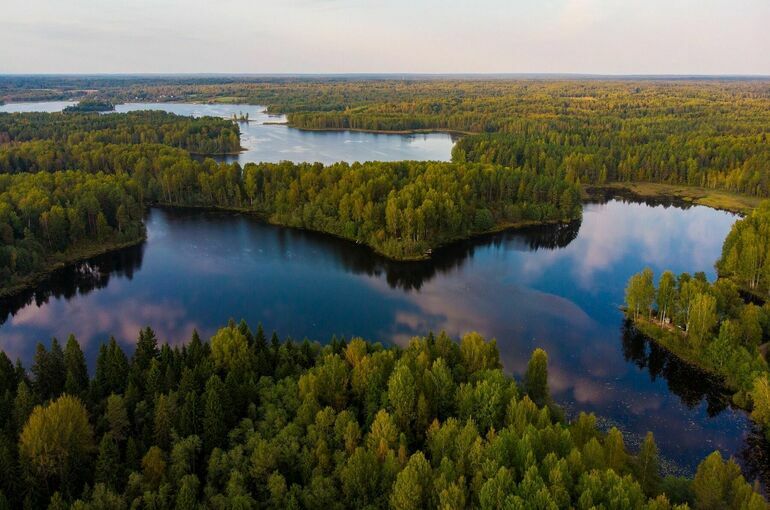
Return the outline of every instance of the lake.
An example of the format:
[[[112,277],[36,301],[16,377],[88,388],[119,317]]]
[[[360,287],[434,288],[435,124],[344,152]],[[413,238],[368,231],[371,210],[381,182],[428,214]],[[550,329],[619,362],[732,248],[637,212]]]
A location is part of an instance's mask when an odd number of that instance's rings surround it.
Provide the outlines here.
[[[628,277],[648,265],[656,271],[705,271],[711,279],[723,240],[737,216],[699,206],[686,208],[613,199],[585,205],[583,222],[506,232],[459,243],[436,251],[431,261],[399,264],[378,257],[365,247],[323,235],[267,225],[240,214],[152,209],[147,216],[148,240],[143,244],[58,272],[48,283],[15,299],[0,301],[0,348],[29,366],[37,342],[74,333],[83,345],[92,369],[99,344],[112,335],[130,352],[140,328],[150,324],[162,340],[178,345],[188,340],[194,328],[207,337],[232,317],[299,340],[305,337],[325,342],[335,335],[406,344],[411,336],[443,330],[456,337],[471,330],[496,338],[506,370],[520,378],[533,348],[544,347],[550,356],[550,387],[555,398],[573,416],[577,409],[596,412],[603,427],[619,426],[633,450],[647,430],[653,431],[670,473],[692,473],[697,463],[715,448],[737,457],[750,477],[761,474],[766,448],[743,412],[730,409],[727,397],[717,385],[625,329],[620,307]],[[346,132],[306,132],[262,122],[271,120],[260,107],[239,105],[131,104],[118,106],[120,111],[155,107],[187,115],[230,115],[248,112],[252,122],[242,126],[244,152],[234,158],[240,161],[300,161],[449,159],[452,141],[446,134],[405,136]],[[46,107],[54,112],[64,106],[58,103]],[[40,111],[46,106],[25,104]]]
[[[92,368],[99,344],[113,334],[129,352],[141,327],[151,324],[162,340],[181,345],[195,328],[207,337],[230,318],[278,331],[279,335],[328,341],[333,334],[404,344],[414,335],[443,330],[455,337],[472,330],[497,339],[506,370],[521,377],[532,349],[541,345],[550,355],[550,384],[554,397],[571,412],[576,408],[598,413],[605,426],[615,425],[624,431],[632,449],[645,431],[652,430],[673,472],[691,472],[699,460],[714,449],[745,457],[753,438],[745,413],[727,408],[725,397],[716,386],[624,330],[620,309],[627,277],[642,268],[702,271],[714,278],[713,262],[719,255],[722,240],[737,217],[703,207],[680,208],[612,200],[601,204],[586,204],[582,223],[511,231],[459,243],[437,251],[430,262],[396,263],[377,257],[368,248],[319,234],[266,225],[253,218],[239,214],[151,209],[147,216],[148,240],[143,245],[89,261],[101,272],[98,278],[73,269],[59,272],[46,286],[1,305],[0,348],[29,365],[37,342],[74,333],[83,346]]]
[[[265,114],[263,106],[250,105],[166,103],[128,103],[115,106],[118,113],[139,110],[161,110],[188,116],[212,116],[230,118],[234,115],[248,114],[250,122],[240,122],[241,144],[245,150],[237,155],[214,158],[230,162],[238,161],[241,165],[250,162],[276,162],[287,160],[298,162],[321,162],[326,164],[342,161],[362,161],[437,160],[446,161],[450,159],[453,140],[449,134],[443,133],[414,134],[410,135],[384,134],[345,131],[333,132],[303,131],[280,124],[265,124],[265,122],[285,122],[285,117]],[[10,103],[0,107],[0,112],[42,111],[57,112],[74,102],[45,102],[41,103]]]

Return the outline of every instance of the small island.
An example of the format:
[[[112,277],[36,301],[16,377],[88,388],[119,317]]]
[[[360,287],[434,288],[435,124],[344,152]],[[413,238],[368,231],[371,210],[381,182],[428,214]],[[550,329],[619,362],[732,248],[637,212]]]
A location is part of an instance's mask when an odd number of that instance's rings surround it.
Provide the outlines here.
[[[63,109],[63,113],[84,113],[103,112],[114,111],[116,106],[112,102],[94,99],[83,99],[79,103],[67,107]]]

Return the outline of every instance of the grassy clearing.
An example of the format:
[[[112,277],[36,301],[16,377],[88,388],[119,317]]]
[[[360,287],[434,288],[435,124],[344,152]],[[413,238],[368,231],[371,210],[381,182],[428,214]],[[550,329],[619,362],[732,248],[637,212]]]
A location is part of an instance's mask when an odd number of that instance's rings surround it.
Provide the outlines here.
[[[742,214],[746,214],[759,205],[761,198],[737,194],[731,192],[688,186],[641,182],[618,182],[596,187],[598,189],[625,190],[643,198],[674,198],[687,202],[713,208]]]

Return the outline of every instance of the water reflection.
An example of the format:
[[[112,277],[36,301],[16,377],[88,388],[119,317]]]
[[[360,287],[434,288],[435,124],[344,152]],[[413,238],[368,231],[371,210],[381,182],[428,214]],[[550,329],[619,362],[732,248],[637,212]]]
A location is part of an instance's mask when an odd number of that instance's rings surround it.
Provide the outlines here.
[[[218,157],[219,161],[238,162],[243,165],[249,162],[278,162],[286,160],[297,162],[321,162],[326,164],[342,161],[364,161],[437,160],[446,161],[450,159],[454,139],[447,133],[431,133],[404,135],[355,132],[345,131],[333,132],[303,131],[283,125],[286,120],[283,115],[267,115],[263,106],[238,104],[134,103],[116,105],[116,112],[151,109],[165,111],[188,116],[213,116],[230,118],[234,115],[248,114],[249,122],[240,122],[241,144],[245,150],[237,155]]]
[[[390,288],[408,291],[418,291],[428,282],[438,275],[443,275],[460,270],[466,261],[472,258],[477,250],[490,248],[528,252],[543,249],[553,249],[565,247],[576,238],[580,227],[580,220],[568,223],[529,227],[492,234],[483,235],[470,239],[453,243],[435,250],[430,260],[410,262],[398,262],[373,254],[368,248],[358,245],[354,247],[348,242],[321,234],[289,231],[287,235],[298,235],[311,238],[337,261],[348,272],[375,277],[383,277]]]
[[[749,480],[759,480],[765,497],[768,497],[768,487],[770,487],[770,445],[761,428],[752,424],[749,432],[744,442],[744,446],[737,455],[737,459],[742,468],[745,477]]]
[[[605,426],[618,426],[633,449],[648,429],[654,432],[662,454],[674,472],[691,473],[699,461],[714,449],[739,457],[751,477],[768,465],[766,444],[754,432],[744,413],[733,409],[717,384],[619,327],[623,320],[619,307],[628,277],[646,265],[656,271],[703,271],[713,279],[713,265],[736,215],[672,201],[635,201],[612,194],[585,206],[582,223],[509,231],[437,249],[431,261],[401,265],[374,255],[367,248],[322,235],[270,226],[238,214],[153,209],[147,218],[148,240],[144,246],[90,261],[101,269],[98,273],[63,271],[36,291],[0,304],[0,348],[29,365],[36,343],[75,332],[92,367],[100,343],[113,334],[130,353],[140,328],[151,324],[161,340],[179,344],[188,340],[194,327],[206,338],[232,316],[296,338],[330,339],[333,334],[404,343],[412,336],[443,330],[456,337],[471,330],[496,338],[506,370],[521,377],[532,349],[543,346],[549,354],[550,385],[555,398],[572,414],[578,409],[597,412]],[[283,141],[254,141],[258,158],[290,159]],[[210,113],[220,106],[178,105]],[[339,145],[350,148],[363,144],[345,142],[347,134],[338,134]],[[263,126],[273,133],[292,132],[283,126]]]
[[[713,278],[713,263],[736,216],[700,207],[681,209],[612,200],[606,203],[585,205],[582,223],[525,229],[481,237],[436,250],[432,261],[403,265],[376,256],[365,247],[323,235],[270,226],[240,214],[152,209],[147,219],[148,241],[129,278],[114,273],[108,285],[58,284],[67,291],[40,291],[48,299],[24,300],[4,313],[13,313],[0,328],[0,347],[28,364],[34,352],[34,342],[76,333],[91,364],[101,343],[113,334],[130,353],[140,327],[150,324],[164,342],[187,342],[194,327],[206,338],[231,317],[300,339],[304,337],[326,341],[334,335],[404,343],[412,336],[443,330],[456,337],[471,330],[496,338],[506,370],[521,377],[531,350],[540,346],[549,352],[551,388],[555,398],[571,412],[578,409],[596,412],[607,426],[618,425],[632,448],[648,429],[653,431],[664,456],[688,473],[714,448],[737,456],[745,447],[750,428],[744,414],[727,407],[720,414],[719,394],[706,387],[688,388],[686,384],[699,382],[653,351],[621,336],[623,287],[630,275],[649,264],[656,272],[704,270]]]
[[[141,243],[112,253],[97,256],[85,261],[55,271],[44,281],[38,287],[26,290],[12,297],[0,299],[0,326],[20,310],[31,305],[39,308],[48,303],[50,299],[63,299],[68,301],[79,295],[83,296],[93,291],[107,287],[112,278],[124,278],[131,280],[135,272],[141,268],[145,244]]]
[[[640,333],[630,321],[623,321],[622,332],[622,341],[624,357],[646,371],[653,382],[660,377],[665,380],[670,391],[679,397],[688,408],[693,409],[705,402],[708,416],[715,417],[729,408],[732,409],[731,392],[723,386],[720,379],[684,362]],[[742,467],[748,480],[760,480],[765,492],[770,483],[770,445],[760,428],[751,423],[747,423],[747,429],[744,433],[743,445],[736,454],[736,459]]]
[[[651,341],[637,330],[630,322],[624,321],[622,332],[623,353],[626,360],[634,362],[638,367],[646,370],[653,382],[660,377],[664,378],[670,390],[679,397],[686,406],[693,408],[706,401],[708,415],[713,417],[724,411],[731,403],[731,393],[724,387],[719,379],[691,365],[684,362],[664,348]]]
[[[248,114],[249,122],[240,122],[242,153],[214,158],[221,161],[238,162],[243,165],[249,162],[278,162],[282,161],[334,163],[340,161],[373,161],[432,160],[449,161],[454,140],[451,135],[445,133],[389,134],[342,131],[336,132],[304,131],[288,127],[284,115],[266,115],[263,106],[240,104],[143,103],[117,104],[115,111],[121,113],[138,110],[159,110],[187,116],[211,116],[227,118]],[[14,103],[0,106],[0,112],[57,112],[74,103],[62,101],[46,102]]]

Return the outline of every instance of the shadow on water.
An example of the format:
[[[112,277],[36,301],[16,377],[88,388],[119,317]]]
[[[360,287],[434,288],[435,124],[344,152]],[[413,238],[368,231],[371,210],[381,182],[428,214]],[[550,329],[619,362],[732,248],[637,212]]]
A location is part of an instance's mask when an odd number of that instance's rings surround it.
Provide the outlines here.
[[[21,309],[33,303],[37,306],[45,304],[52,298],[63,298],[68,300],[78,295],[84,295],[96,290],[107,287],[112,277],[124,277],[130,280],[141,267],[146,242],[137,245],[94,257],[70,266],[54,271],[43,283],[32,289],[26,290],[12,297],[0,299],[0,325],[4,323]]]
[[[732,407],[731,392],[721,384],[720,379],[684,362],[667,350],[659,346],[637,330],[629,321],[625,320],[622,329],[622,346],[624,359],[647,371],[652,382],[661,377],[665,379],[669,390],[680,398],[683,403],[690,408],[694,408],[705,400],[709,417],[713,417]],[[770,444],[760,428],[752,424],[751,429],[746,432],[743,445],[737,455],[736,461],[740,464],[747,479],[759,481],[765,494],[770,486]]]
[[[667,383],[669,390],[680,398],[687,407],[694,408],[705,400],[709,416],[715,416],[731,405],[731,393],[722,384],[720,379],[684,362],[667,350],[659,346],[637,330],[629,321],[624,321],[622,336],[624,358],[642,369],[646,369],[652,382],[663,376]]]
[[[219,223],[224,227],[230,225],[234,217],[258,223],[261,228],[274,230],[278,239],[286,246],[301,242],[312,244],[319,256],[329,258],[350,273],[378,277],[383,275],[391,288],[409,291],[421,289],[424,284],[439,275],[456,271],[472,258],[477,249],[492,247],[506,250],[528,252],[544,249],[551,250],[565,247],[575,240],[580,230],[581,221],[577,220],[567,223],[516,228],[494,233],[481,235],[468,239],[454,242],[435,250],[429,260],[419,261],[396,261],[379,255],[367,246],[323,233],[268,224],[254,216],[225,211],[163,208],[167,224],[182,224],[186,222],[197,222],[203,219],[214,227]]]
[[[354,249],[345,241],[324,236],[319,241],[334,244],[332,248],[347,270],[372,276],[385,275],[385,279],[391,288],[406,290],[420,290],[423,285],[438,275],[453,272],[461,268],[468,260],[472,259],[477,249],[491,247],[508,250],[531,252],[543,249],[551,250],[565,247],[576,238],[580,227],[580,220],[565,224],[558,224],[507,230],[502,232],[475,237],[471,239],[456,242],[435,250],[430,259],[425,261],[403,262],[394,261],[375,254],[367,248],[358,246]]]
[[[565,247],[576,238],[580,227],[580,220],[569,223],[520,228],[480,236],[450,244],[436,250],[430,260],[410,262],[395,261],[377,254],[367,247],[321,233],[265,224],[253,217],[247,217],[252,221],[259,222],[263,227],[277,230],[278,236],[312,243],[326,256],[332,258],[346,270],[352,273],[373,276],[385,275],[385,279],[390,287],[407,291],[418,290],[428,281],[439,275],[457,270],[474,255],[476,249],[491,246],[507,250],[532,251]],[[0,326],[23,308],[33,303],[38,306],[47,303],[50,298],[63,298],[67,300],[108,286],[111,277],[116,276],[131,280],[135,271],[140,270],[146,243],[141,244],[92,258],[56,271],[36,287],[11,297],[0,299]],[[164,208],[169,225],[204,218],[211,223],[229,223],[238,213]]]
[[[745,477],[750,481],[759,479],[764,496],[768,497],[768,487],[770,487],[770,443],[758,426],[752,426],[745,439],[744,446],[738,454],[737,460],[741,466]]]
[[[585,203],[595,203],[602,204],[612,200],[617,200],[624,203],[635,204],[643,204],[652,207],[662,206],[667,209],[672,207],[677,209],[686,210],[699,205],[675,196],[661,196],[651,197],[638,194],[629,189],[621,188],[592,188],[587,191],[589,198]]]

